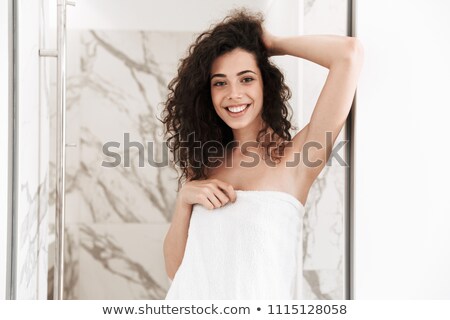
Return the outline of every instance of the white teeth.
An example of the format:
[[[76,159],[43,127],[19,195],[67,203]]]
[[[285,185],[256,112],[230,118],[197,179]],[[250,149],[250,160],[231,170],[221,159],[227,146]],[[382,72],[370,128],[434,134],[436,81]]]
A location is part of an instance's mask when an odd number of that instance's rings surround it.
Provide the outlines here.
[[[234,107],[230,107],[226,108],[231,112],[236,113],[243,111],[247,106],[248,105],[243,105],[241,106]]]

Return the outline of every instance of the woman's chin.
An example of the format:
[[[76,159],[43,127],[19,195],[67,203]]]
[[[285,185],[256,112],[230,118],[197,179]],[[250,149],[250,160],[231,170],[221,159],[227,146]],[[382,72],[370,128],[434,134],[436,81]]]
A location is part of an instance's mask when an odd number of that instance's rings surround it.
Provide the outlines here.
[[[229,121],[225,123],[233,130],[237,130],[242,129],[248,126],[248,125],[247,121],[243,122],[244,121]]]

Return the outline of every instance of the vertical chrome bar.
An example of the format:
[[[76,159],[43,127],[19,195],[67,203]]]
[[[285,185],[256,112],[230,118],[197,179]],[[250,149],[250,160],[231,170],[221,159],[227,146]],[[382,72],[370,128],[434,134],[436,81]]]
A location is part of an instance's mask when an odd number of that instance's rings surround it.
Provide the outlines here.
[[[59,300],[63,299],[64,280],[64,239],[65,233],[64,231],[65,221],[65,156],[66,158],[65,145],[66,140],[65,131],[66,89],[66,0],[58,0],[57,5],[57,50],[58,54],[57,69],[57,131],[56,154],[56,198],[55,233],[55,252],[54,281],[54,299]]]
[[[39,55],[43,57],[57,57],[57,110],[56,121],[57,125],[56,132],[57,139],[56,144],[56,197],[55,220],[55,254],[53,300],[59,300],[63,299],[64,280],[64,241],[65,234],[64,230],[65,224],[65,176],[66,154],[66,118],[65,114],[66,110],[66,5],[75,5],[75,1],[63,0],[57,0],[57,49],[53,50],[39,49]]]
[[[8,69],[5,70],[8,78],[8,118],[8,145],[8,175],[7,182],[9,186],[7,194],[7,222],[8,226],[6,258],[8,262],[6,268],[6,287],[5,298],[9,300],[17,300],[17,263],[18,239],[16,228],[18,219],[17,200],[17,196],[15,190],[18,190],[17,186],[18,174],[17,164],[18,154],[18,120],[16,115],[18,97],[18,31],[17,27],[18,23],[18,5],[16,1],[8,0],[8,37],[2,41],[7,41],[8,52],[7,57]]]
[[[354,277],[355,273],[354,264],[354,243],[355,238],[354,231],[355,216],[354,209],[354,197],[355,167],[355,143],[354,145],[355,138],[355,123],[357,102],[355,93],[352,107],[350,115],[349,128],[350,133],[346,139],[350,139],[349,156],[348,160],[350,165],[349,176],[349,182],[347,190],[348,194],[349,206],[348,217],[346,225],[348,230],[345,235],[346,239],[347,257],[347,270],[346,274],[348,278],[346,282],[346,294],[344,299],[350,300],[354,300],[355,291],[354,290]],[[349,31],[348,35],[354,37],[356,36],[356,12],[357,0],[349,0],[348,11],[349,9],[349,16],[348,27]]]

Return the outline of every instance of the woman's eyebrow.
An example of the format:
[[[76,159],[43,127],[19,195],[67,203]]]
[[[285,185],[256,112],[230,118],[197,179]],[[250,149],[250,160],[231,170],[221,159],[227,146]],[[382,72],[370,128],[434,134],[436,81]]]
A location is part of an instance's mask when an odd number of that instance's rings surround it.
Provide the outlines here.
[[[243,70],[245,71],[241,71],[237,73],[237,76],[240,76],[241,75],[249,72],[255,74],[256,76],[256,73],[250,70]],[[225,77],[226,79],[226,75],[224,74],[218,74],[220,73],[212,75],[210,79],[212,80],[215,77]]]

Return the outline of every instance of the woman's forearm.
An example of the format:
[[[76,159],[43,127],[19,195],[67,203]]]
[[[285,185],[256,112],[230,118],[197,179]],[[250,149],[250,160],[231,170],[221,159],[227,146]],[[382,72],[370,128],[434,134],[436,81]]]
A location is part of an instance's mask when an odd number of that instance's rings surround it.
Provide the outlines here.
[[[192,205],[187,205],[182,202],[178,195],[176,203],[175,211],[170,228],[169,229],[165,238],[163,247],[165,262],[166,272],[171,280],[177,271],[182,261],[184,254],[187,240],[188,232],[192,210]]]
[[[344,36],[332,35],[301,35],[303,36],[281,37],[273,37],[271,40],[271,48],[269,48],[273,55],[290,55],[308,60],[330,69],[333,64],[352,57],[355,52],[362,50],[362,46],[357,38]]]

